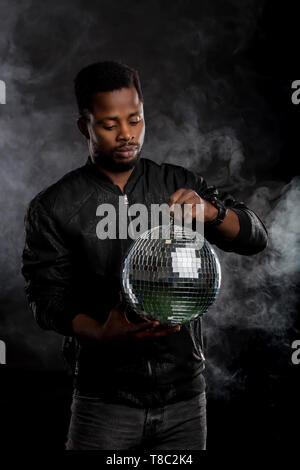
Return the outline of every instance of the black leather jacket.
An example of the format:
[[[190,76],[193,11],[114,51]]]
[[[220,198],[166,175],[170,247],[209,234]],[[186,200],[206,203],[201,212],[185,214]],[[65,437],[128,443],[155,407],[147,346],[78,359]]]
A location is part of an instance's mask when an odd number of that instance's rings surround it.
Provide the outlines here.
[[[86,313],[103,322],[119,298],[120,284],[120,268],[122,260],[133,240],[129,239],[101,240],[96,236],[96,225],[100,221],[95,212],[100,203],[112,203],[118,212],[119,197],[123,193],[107,176],[100,172],[88,156],[86,164],[68,173],[54,184],[37,194],[30,203],[25,218],[25,231],[26,239],[22,260],[22,273],[26,281],[25,291],[31,309],[39,326],[47,330],[53,330],[67,337],[72,337],[71,321],[77,313]],[[100,396],[116,401],[130,403],[136,406],[152,406],[188,398],[204,390],[205,382],[203,377],[204,363],[202,329],[202,322],[200,318],[184,325],[179,332],[153,340],[143,340],[127,343],[104,345],[88,339],[76,338],[76,366],[74,376],[74,386],[79,393]],[[171,194],[181,187],[194,189],[203,198],[208,188],[204,179],[177,165],[165,164],[159,165],[149,159],[141,158],[124,188],[130,204],[143,203],[149,206],[153,203],[167,203]],[[256,254],[265,248],[267,243],[267,232],[262,222],[254,212],[228,194],[218,194],[227,206],[237,213],[241,227],[238,236],[232,241],[223,239],[217,230],[211,227],[205,230],[205,237],[213,244],[226,251],[231,251],[244,255]],[[131,311],[131,321],[138,321],[137,316]],[[217,196],[217,189],[213,188]]]

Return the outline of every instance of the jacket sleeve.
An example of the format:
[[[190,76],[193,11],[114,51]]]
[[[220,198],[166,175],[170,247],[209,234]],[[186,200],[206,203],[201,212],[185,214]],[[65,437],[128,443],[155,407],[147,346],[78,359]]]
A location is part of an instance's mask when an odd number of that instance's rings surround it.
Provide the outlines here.
[[[71,255],[66,243],[56,224],[54,219],[39,200],[35,198],[30,203],[24,218],[25,230],[25,244],[22,256],[22,266],[21,271],[26,281],[25,292],[29,306],[33,313],[36,321],[41,328],[47,330],[52,330],[67,336],[72,336],[72,318],[76,315],[75,300],[72,290],[72,268]]]
[[[239,218],[240,230],[237,236],[233,239],[228,239],[224,238],[217,228],[204,226],[204,231],[205,237],[208,241],[224,251],[229,252],[234,252],[243,255],[253,255],[258,253],[266,248],[268,239],[268,233],[264,224],[257,214],[252,210],[248,208],[244,202],[238,201],[229,193],[220,191],[214,186],[208,186],[203,177],[193,175],[194,183],[193,189],[205,200],[208,194],[222,200],[227,208],[233,210]]]

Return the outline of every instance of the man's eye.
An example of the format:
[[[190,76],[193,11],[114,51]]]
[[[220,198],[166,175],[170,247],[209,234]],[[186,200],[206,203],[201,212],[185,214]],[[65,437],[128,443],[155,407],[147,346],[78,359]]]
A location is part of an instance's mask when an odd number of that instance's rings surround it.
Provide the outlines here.
[[[111,130],[115,128],[116,126],[114,125],[112,126],[103,126],[103,128],[107,130]],[[133,126],[136,126],[140,121],[140,120],[136,121],[132,121],[128,122]]]

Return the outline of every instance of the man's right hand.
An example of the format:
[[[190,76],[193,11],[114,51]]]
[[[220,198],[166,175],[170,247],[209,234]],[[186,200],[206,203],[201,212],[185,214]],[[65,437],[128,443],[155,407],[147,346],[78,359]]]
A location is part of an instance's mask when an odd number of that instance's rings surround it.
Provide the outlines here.
[[[101,323],[97,320],[89,315],[82,313],[77,314],[72,321],[72,328],[74,335],[85,338],[102,342],[111,341],[149,339],[165,336],[179,331],[181,327],[180,326],[168,327],[160,325],[160,322],[155,320],[153,321],[148,320],[138,323],[134,323],[129,320],[126,315],[128,304],[122,301],[120,294],[120,300],[111,310],[105,323]],[[139,319],[143,319],[140,315]]]
[[[126,307],[122,301],[119,301],[112,309],[109,314],[108,318],[100,332],[99,339],[104,341],[119,340],[136,340],[141,339],[162,337],[180,330],[180,326],[169,327],[161,326],[159,321],[150,321],[150,320],[135,324],[129,321],[126,315]]]

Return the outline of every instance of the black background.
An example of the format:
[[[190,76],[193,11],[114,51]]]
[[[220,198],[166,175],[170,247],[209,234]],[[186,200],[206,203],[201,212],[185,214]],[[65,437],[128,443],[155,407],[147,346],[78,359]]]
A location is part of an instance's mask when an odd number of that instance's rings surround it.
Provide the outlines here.
[[[8,15],[7,30],[2,19],[1,60],[0,78],[7,84],[7,104],[1,107],[2,171],[3,226],[1,244],[1,337],[7,344],[7,364],[0,366],[1,445],[23,446],[29,449],[63,449],[68,423],[72,389],[72,381],[60,353],[62,339],[53,333],[39,330],[26,305],[20,268],[23,216],[29,200],[41,189],[84,162],[87,152],[74,125],[76,114],[71,81],[81,67],[97,60],[120,59],[139,70],[144,90],[148,137],[146,157],[172,162],[175,153],[178,162],[199,171],[210,181],[226,187],[247,201],[268,222],[281,216],[299,201],[293,200],[277,212],[278,203],[288,192],[292,181],[297,195],[298,131],[300,107],[291,103],[291,83],[299,77],[297,51],[298,16],[294,2],[217,1],[205,2],[144,2],[79,2],[68,2],[43,4],[36,10],[37,2],[28,2],[25,9],[16,3],[3,3],[2,10]],[[237,272],[231,291],[225,279],[223,296],[207,320],[208,450],[222,449],[293,448],[298,440],[300,383],[299,378],[300,367],[291,363],[291,341],[300,338],[297,289],[299,273],[281,262],[276,283],[270,274],[275,256],[269,259],[271,268],[261,255],[241,262],[235,255],[221,255],[225,274],[235,267]],[[187,133],[177,138],[192,105],[173,107],[174,96],[191,85],[200,110],[198,131],[205,136],[219,128],[234,129],[236,141],[242,143],[242,165],[228,174],[221,171],[223,163],[220,134],[202,162],[189,148],[187,161],[183,154],[176,154],[176,145],[182,150]],[[256,306],[261,302],[263,288],[265,301],[270,315],[286,305],[287,311],[274,316],[274,324],[263,317],[261,328],[255,322],[245,326],[244,321],[220,321],[216,313],[232,303],[234,312],[244,307],[243,297],[253,298]],[[256,269],[263,273],[261,280],[264,285],[252,284]],[[290,215],[294,232],[298,227],[297,208]],[[229,162],[234,162],[234,144],[229,148]],[[166,131],[169,114],[172,118],[172,127]],[[240,287],[237,280],[244,276],[246,280]],[[258,187],[260,198],[253,197]],[[277,251],[271,242],[269,250]],[[291,244],[295,238],[286,238]]]

